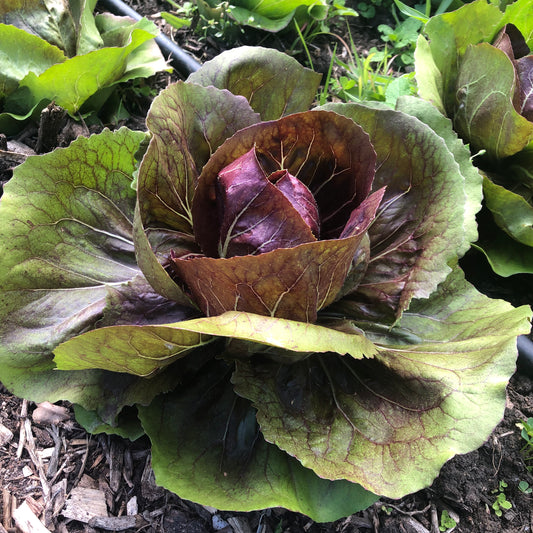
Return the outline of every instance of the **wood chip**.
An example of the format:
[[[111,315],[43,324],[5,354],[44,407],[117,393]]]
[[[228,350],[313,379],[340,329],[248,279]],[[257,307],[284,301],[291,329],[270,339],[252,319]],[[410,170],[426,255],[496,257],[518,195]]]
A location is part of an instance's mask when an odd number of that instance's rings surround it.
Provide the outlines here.
[[[92,518],[106,516],[108,515],[105,495],[102,490],[80,487],[75,487],[72,491],[61,514],[65,517],[85,523],[89,523]]]
[[[138,505],[137,498],[138,497],[134,496],[128,500],[126,507],[126,511],[127,515],[132,516],[138,514],[139,510],[138,509]]]
[[[87,474],[83,474],[81,477],[79,482],[77,486],[80,488],[98,489],[98,482]]]
[[[4,488],[2,491],[2,517],[3,515],[2,523],[3,527],[7,528],[11,528],[12,512],[15,507],[16,507],[16,503],[10,492]]]
[[[46,448],[38,450],[37,449],[37,454],[40,458],[41,460],[48,459],[53,455],[55,448]]]
[[[35,423],[43,425],[57,425],[65,421],[70,419],[70,413],[67,408],[53,404],[49,402],[44,402],[39,404],[32,414],[32,418]]]
[[[113,439],[110,446],[109,461],[109,466],[110,470],[109,475],[109,484],[111,489],[115,494],[118,491],[122,480],[122,476],[124,461],[124,453],[125,447],[122,441],[117,439]]]
[[[65,505],[67,494],[66,495],[67,487],[67,479],[63,478],[62,480],[54,484],[51,488],[50,500],[47,502],[44,513],[44,522],[47,527],[54,523],[54,519],[61,511]]]
[[[13,432],[8,428],[2,424],[0,422],[0,447],[2,447],[10,442],[13,438]]]
[[[142,517],[138,515],[134,516],[126,516],[114,517],[95,517],[90,520],[89,524],[91,527],[103,529],[111,531],[120,531],[132,528],[140,528],[147,524]]]
[[[24,399],[21,406],[20,421],[19,441],[18,446],[16,458],[21,459],[24,448],[26,439],[26,435],[24,422],[27,416],[28,404],[28,400]]]
[[[420,533],[430,533],[428,529],[422,525],[422,524],[412,517],[407,516],[405,519],[405,523],[410,525],[411,527],[413,532]]]
[[[46,528],[33,512],[27,502],[25,500],[13,513],[13,518],[18,529],[23,533],[50,533],[50,530]]]
[[[151,457],[149,454],[146,459],[145,466],[141,478],[141,491],[143,498],[149,501],[154,501],[164,496],[165,492],[163,488],[158,486],[155,481],[155,476],[153,470],[151,466]]]

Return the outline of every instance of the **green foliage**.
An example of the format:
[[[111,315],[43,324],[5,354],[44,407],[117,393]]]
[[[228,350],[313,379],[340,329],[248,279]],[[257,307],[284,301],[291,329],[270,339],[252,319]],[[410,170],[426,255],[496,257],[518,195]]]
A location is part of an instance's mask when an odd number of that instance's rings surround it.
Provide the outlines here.
[[[41,110],[52,101],[66,110],[73,117],[80,113],[85,116],[101,110],[118,84],[129,80],[147,77],[157,72],[168,68],[153,38],[158,31],[154,24],[145,19],[137,22],[105,13],[93,16],[94,0],[84,3],[77,17],[61,2],[63,9],[55,7],[47,10],[48,2],[30,3],[21,8],[10,4],[4,5],[0,18],[0,55],[2,59],[2,71],[0,75],[0,129],[3,133],[12,134],[21,129],[26,121],[37,117]],[[32,34],[26,31],[30,26]]]
[[[429,19],[432,14],[436,15],[457,7],[461,0],[442,0],[435,6],[430,0],[426,0],[425,4],[412,7],[399,0],[371,0],[370,3],[362,2],[358,4],[359,14],[366,18],[374,18],[378,12],[387,14],[394,20],[395,24],[379,24],[377,28],[381,35],[382,41],[387,45],[385,53],[391,57],[399,69],[406,69],[414,64],[414,53],[418,37],[423,26]],[[377,53],[377,49],[372,49],[370,53]],[[399,15],[404,16],[401,20]]]
[[[453,121],[454,128],[469,147],[476,163],[485,175],[484,195],[489,216],[480,228],[480,239],[476,245],[486,256],[493,270],[501,276],[532,273],[533,243],[533,212],[531,178],[533,174],[533,124],[531,112],[532,98],[531,84],[533,68],[533,20],[530,0],[518,0],[500,8],[496,3],[488,3],[484,0],[476,0],[453,12],[441,14],[430,19],[418,41],[416,51],[416,76],[421,97],[431,102]]]
[[[390,4],[390,8],[393,5],[392,0],[371,0],[367,1],[362,1],[357,3],[356,7],[359,15],[367,19],[371,19],[375,17],[378,9],[387,4]]]
[[[343,61],[335,54],[336,48],[333,53],[329,72],[325,82],[325,88],[320,100],[323,104],[328,93],[347,102],[382,101],[394,109],[398,97],[416,94],[416,84],[414,78],[414,73],[405,74],[398,77],[394,75],[391,67],[392,57],[388,54],[387,49],[381,52],[371,51],[366,57],[362,57],[357,51],[350,31],[350,47],[348,51],[349,58],[348,62]],[[333,77],[331,73],[333,65],[341,67],[342,75]]]
[[[518,485],[519,490],[523,493],[526,494],[531,494],[533,493],[533,489],[527,481],[523,480],[521,480]]]
[[[492,508],[497,516],[500,517],[502,516],[504,511],[512,508],[512,504],[507,499],[505,492],[505,490],[508,486],[505,481],[501,480],[499,483],[498,488],[493,491],[494,494],[496,494],[496,498],[492,505]]]
[[[196,32],[205,37],[209,35],[230,42],[234,40],[236,36],[243,33],[245,27],[275,33],[285,30],[303,29],[305,41],[309,42],[319,33],[328,32],[330,20],[336,17],[358,16],[357,12],[350,8],[345,6],[345,0],[270,0],[259,2],[252,0],[236,0],[232,3],[216,0],[193,0],[193,2],[186,2],[181,6],[170,0],[166,0],[173,5],[176,15],[169,13],[163,13],[163,18],[176,28],[187,25],[195,28]]]
[[[520,422],[516,425],[521,429],[521,438],[527,442],[522,449],[522,453],[524,454],[524,459],[529,470],[533,470],[533,418],[529,418]]]
[[[414,64],[414,52],[419,33],[422,26],[422,22],[414,18],[409,18],[397,24],[394,28],[388,25],[382,24],[377,27],[382,36],[382,40],[389,46],[388,53],[398,59],[400,65],[407,66]]]
[[[445,509],[444,509],[441,514],[440,520],[439,531],[444,532],[451,528],[455,527],[457,524],[455,520],[450,516],[449,512]]]

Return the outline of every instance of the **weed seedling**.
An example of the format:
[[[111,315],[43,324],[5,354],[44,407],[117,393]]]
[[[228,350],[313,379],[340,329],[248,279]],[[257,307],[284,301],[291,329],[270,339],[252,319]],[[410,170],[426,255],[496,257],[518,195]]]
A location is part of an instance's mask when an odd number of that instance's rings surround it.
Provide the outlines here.
[[[526,466],[530,472],[533,468],[533,418],[528,418],[527,421],[522,421],[516,424],[521,430],[521,436],[526,442],[521,451],[523,455]]]
[[[531,494],[533,491],[533,489],[527,481],[523,480],[519,482],[518,486],[519,490],[525,494]]]
[[[512,508],[512,504],[508,501],[506,496],[504,492],[508,485],[505,481],[500,481],[498,488],[493,491],[493,493],[497,493],[496,499],[492,505],[493,510],[498,517],[501,517],[503,514],[503,510],[508,510]]]
[[[450,516],[449,512],[445,509],[442,512],[440,519],[439,531],[443,532],[456,526],[457,522]]]

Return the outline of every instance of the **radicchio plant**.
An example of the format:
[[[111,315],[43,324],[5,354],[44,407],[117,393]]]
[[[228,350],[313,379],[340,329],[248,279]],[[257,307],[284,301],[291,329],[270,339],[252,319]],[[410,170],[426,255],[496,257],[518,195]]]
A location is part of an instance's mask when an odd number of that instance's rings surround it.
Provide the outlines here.
[[[531,181],[533,169],[533,6],[530,0],[517,0],[502,11],[495,5],[482,0],[477,0],[453,12],[443,14],[430,19],[425,28],[427,38],[420,36],[416,52],[416,69],[420,95],[434,104],[453,121],[454,128],[470,147],[476,163],[484,173],[483,195],[492,217],[485,217],[480,228],[480,240],[476,246],[483,250],[495,271],[503,277],[518,273],[533,273],[533,197]]]
[[[78,417],[88,430],[112,432],[133,438],[145,432],[152,442],[152,460],[157,482],[185,498],[224,509],[249,510],[281,505],[323,521],[334,520],[370,505],[380,494],[396,498],[430,485],[445,460],[480,446],[504,414],[506,384],[515,367],[515,336],[527,329],[530,309],[486,298],[465,281],[456,263],[477,236],[474,216],[480,207],[481,179],[446,119],[425,101],[401,98],[398,111],[355,104],[331,104],[309,111],[320,79],[280,52],[258,48],[242,48],[223,53],[185,81],[171,85],[156,98],[146,121],[150,135],[123,129],[78,140],[68,148],[29,159],[14,172],[0,205],[0,380],[15,393],[37,401],[67,399],[75,403]]]

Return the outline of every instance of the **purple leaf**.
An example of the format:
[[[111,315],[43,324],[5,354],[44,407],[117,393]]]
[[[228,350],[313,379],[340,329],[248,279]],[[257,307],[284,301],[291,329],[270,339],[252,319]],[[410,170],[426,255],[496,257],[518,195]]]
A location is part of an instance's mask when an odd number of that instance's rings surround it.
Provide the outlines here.
[[[280,248],[290,248],[308,242],[312,242],[316,240],[309,226],[282,191],[267,179],[265,172],[258,161],[254,149],[252,149],[219,172],[217,183],[217,207],[220,214],[220,235],[218,247],[218,257],[230,257],[240,255],[265,253]]]
[[[520,106],[519,111],[522,116],[531,122],[533,122],[533,55],[529,55],[516,61],[515,66],[517,71],[519,82],[519,92]]]
[[[206,315],[213,316],[234,310],[307,322],[315,322],[317,311],[333,302],[342,286],[357,250],[365,234],[347,238],[307,243],[293,248],[283,248],[255,256],[250,255],[233,257],[228,259],[204,257],[185,259],[174,259],[175,270],[188,287],[194,300]]]
[[[332,112],[322,111],[309,111],[288,116],[276,121],[260,123],[243,129],[227,140],[213,155],[205,166],[199,178],[193,202],[192,215],[196,240],[206,256],[217,257],[219,251],[220,229],[216,198],[216,185],[218,176],[222,170],[255,147],[257,159],[267,176],[284,169],[309,189],[316,201],[321,220],[320,237],[324,239],[334,239],[340,236],[353,211],[366,199],[370,191],[375,171],[376,154],[365,131],[352,120]]]

